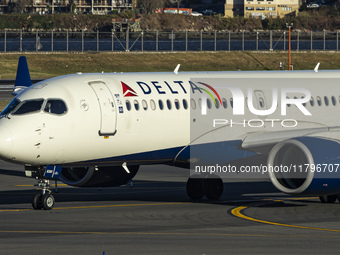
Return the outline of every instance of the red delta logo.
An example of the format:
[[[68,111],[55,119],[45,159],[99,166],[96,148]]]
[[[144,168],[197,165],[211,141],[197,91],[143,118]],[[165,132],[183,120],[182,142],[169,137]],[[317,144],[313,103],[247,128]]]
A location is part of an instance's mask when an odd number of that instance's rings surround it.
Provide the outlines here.
[[[138,96],[136,92],[129,86],[126,83],[122,82],[121,82],[123,90],[123,96],[126,97],[133,97]]]

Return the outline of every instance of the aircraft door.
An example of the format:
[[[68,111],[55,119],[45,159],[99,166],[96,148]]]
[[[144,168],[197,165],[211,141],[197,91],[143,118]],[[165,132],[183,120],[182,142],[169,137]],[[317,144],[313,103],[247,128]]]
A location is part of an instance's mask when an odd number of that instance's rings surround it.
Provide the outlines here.
[[[98,100],[99,105],[100,109],[101,119],[99,134],[101,136],[110,136],[115,135],[116,131],[117,111],[112,93],[104,82],[99,81],[97,82],[90,82],[89,84],[93,90]]]

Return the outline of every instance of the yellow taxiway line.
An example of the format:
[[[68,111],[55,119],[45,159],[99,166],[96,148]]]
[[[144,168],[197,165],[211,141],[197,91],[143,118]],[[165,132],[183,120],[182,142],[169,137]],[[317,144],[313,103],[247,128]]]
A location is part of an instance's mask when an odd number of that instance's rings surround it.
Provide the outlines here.
[[[0,233],[4,233],[39,234],[80,234],[103,235],[166,235],[173,236],[177,235],[188,236],[207,236],[226,237],[230,236],[239,237],[266,237],[277,238],[306,238],[311,237],[315,238],[315,235],[289,235],[255,234],[247,234],[225,233],[198,233],[156,232],[105,232],[83,231],[40,231],[36,230],[28,231],[20,230],[16,231],[10,230],[0,230]],[[340,232],[340,230],[329,229],[300,226],[267,221],[254,218],[244,215],[242,212],[248,208],[255,206],[259,206],[270,203],[281,202],[285,200],[263,200],[263,201],[255,203],[245,206],[241,206],[233,209],[231,212],[234,216],[247,220],[260,223],[287,227],[291,227],[305,229],[318,230],[336,232]],[[179,205],[192,204],[191,202],[172,202],[168,203],[156,203],[134,204],[128,204],[88,206],[68,207],[59,207],[52,209],[55,210],[85,209],[98,208],[132,207],[149,206]],[[0,212],[12,212],[27,211],[31,211],[34,209],[13,209],[11,210],[0,210]],[[335,238],[339,240],[340,236],[324,235],[319,236],[319,238]]]
[[[315,230],[324,231],[335,232],[339,232],[340,234],[340,230],[334,229],[320,228],[314,227],[310,227],[297,225],[287,224],[269,221],[258,219],[248,216],[242,213],[248,208],[255,206],[259,206],[271,203],[276,203],[286,201],[284,200],[263,200],[265,201],[254,203],[249,205],[236,207],[231,212],[231,214],[239,218],[240,218],[251,221],[260,223],[272,225],[286,227],[304,229]],[[292,199],[296,201],[296,200],[313,199],[309,197],[310,198],[304,198]]]
[[[138,204],[129,204],[109,205],[87,206],[67,207],[57,207],[52,209],[55,210],[62,210],[81,209],[86,209],[101,208],[105,208],[124,207],[135,207],[148,206],[152,206],[171,205],[190,204],[190,202],[174,202],[170,203],[158,203]],[[34,209],[11,209],[5,210],[7,209],[1,210],[0,208],[0,212],[13,212],[30,211]]]

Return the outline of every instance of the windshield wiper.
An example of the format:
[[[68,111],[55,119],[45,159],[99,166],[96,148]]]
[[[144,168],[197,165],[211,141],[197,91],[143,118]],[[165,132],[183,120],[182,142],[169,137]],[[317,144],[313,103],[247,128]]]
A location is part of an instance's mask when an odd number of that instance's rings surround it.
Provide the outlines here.
[[[4,118],[11,119],[9,116],[9,112],[8,114],[0,114],[0,119]]]

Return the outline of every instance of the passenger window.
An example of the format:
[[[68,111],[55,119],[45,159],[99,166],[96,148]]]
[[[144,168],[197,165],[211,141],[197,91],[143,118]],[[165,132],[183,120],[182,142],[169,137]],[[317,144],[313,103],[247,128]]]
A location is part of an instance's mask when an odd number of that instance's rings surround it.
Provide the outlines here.
[[[126,107],[129,112],[131,109],[131,104],[129,100],[126,100]]]
[[[186,99],[183,99],[183,105],[184,109],[187,109],[188,108],[188,104]]]
[[[333,95],[331,98],[333,106],[336,106],[336,99]]]
[[[45,106],[44,111],[44,112],[54,114],[60,115],[66,113],[67,109],[65,103],[61,100],[56,99],[54,100],[48,100]]]
[[[176,100],[173,102],[175,102],[175,106],[178,111],[180,109],[180,105],[178,99],[174,99]]]
[[[159,100],[159,106],[160,110],[163,110],[164,108],[163,101],[161,100]]]
[[[200,99],[202,98],[198,99],[198,106],[201,110],[202,104],[202,99]]]
[[[171,101],[169,99],[165,102],[167,102],[167,106],[170,111],[172,107]]]
[[[259,104],[260,108],[263,108],[261,109],[265,108],[265,102],[263,97],[259,97]]]
[[[207,105],[210,110],[212,106],[211,100],[209,99],[207,99]]]
[[[216,109],[219,109],[220,107],[220,103],[218,99],[216,97],[215,100],[216,104],[215,105]]]
[[[322,104],[321,98],[318,96],[316,99],[319,106],[323,105]]]
[[[150,106],[152,110],[155,110],[156,109],[156,105],[154,100],[150,100]]]
[[[298,97],[294,96],[294,99],[298,99]],[[295,106],[296,106],[296,105],[295,104]]]
[[[290,105],[292,104],[287,104],[288,107],[292,106]],[[286,97],[286,99],[291,99],[288,97]]]
[[[38,99],[40,100],[29,100],[22,102],[18,109],[13,112],[13,115],[18,115],[30,113],[34,113],[40,111],[42,107],[42,105],[44,101],[43,99]]]
[[[194,111],[196,108],[196,103],[194,99],[191,99],[191,107]]]
[[[310,100],[310,104],[313,108],[314,104],[314,98],[312,96]]]
[[[328,106],[329,104],[329,100],[327,96],[324,97],[325,105]]]
[[[134,106],[137,111],[139,110],[139,104],[137,100],[134,100]]]
[[[230,104],[233,109],[233,98],[230,98]]]
[[[144,99],[142,102],[142,106],[144,110],[147,110],[148,106],[146,101]]]
[[[306,107],[307,103],[305,103],[301,104],[305,107]],[[302,99],[306,98],[302,96],[301,99]]]
[[[224,97],[222,100],[223,107],[226,109],[227,107],[227,101]]]

